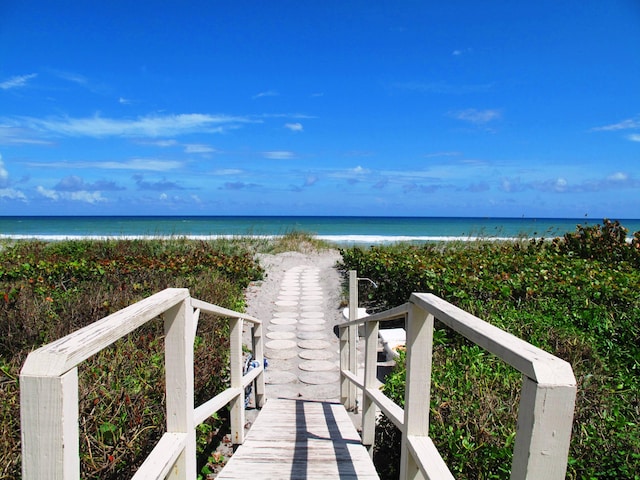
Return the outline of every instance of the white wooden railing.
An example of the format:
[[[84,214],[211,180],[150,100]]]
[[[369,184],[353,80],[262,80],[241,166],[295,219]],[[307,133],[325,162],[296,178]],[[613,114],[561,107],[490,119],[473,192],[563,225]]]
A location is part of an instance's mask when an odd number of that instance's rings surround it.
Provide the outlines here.
[[[234,445],[244,442],[244,389],[253,382],[257,407],[264,403],[263,347],[262,326],[259,319],[191,298],[187,289],[167,289],[30,353],[20,373],[22,444],[22,474],[24,480],[56,479],[73,480],[80,478],[78,411],[78,379],[77,366],[83,361],[159,315],[164,316],[166,387],[166,431],[133,478],[137,480],[165,478],[191,480],[196,478],[196,444],[195,427],[226,405],[231,404],[231,434]],[[200,311],[230,318],[230,388],[194,409],[194,375],[193,370],[194,342]],[[260,366],[243,375],[242,333],[244,320],[251,324],[253,355]]]
[[[376,406],[402,431],[400,479],[452,479],[453,477],[429,436],[430,391],[434,318],[501,359],[522,373],[522,385],[511,474],[511,479],[565,479],[576,392],[576,381],[570,364],[462,310],[432,294],[414,292],[407,303],[390,310],[340,324],[341,372],[341,399],[346,408],[355,406],[355,386],[363,391],[362,426],[362,442],[371,448],[375,438]],[[404,410],[381,392],[376,386],[378,331],[380,322],[400,319],[404,317],[406,328],[406,377]],[[364,322],[365,327],[365,358],[363,375],[357,371],[356,351],[357,327]],[[355,271],[349,271],[350,301],[350,319],[357,319],[357,275]]]

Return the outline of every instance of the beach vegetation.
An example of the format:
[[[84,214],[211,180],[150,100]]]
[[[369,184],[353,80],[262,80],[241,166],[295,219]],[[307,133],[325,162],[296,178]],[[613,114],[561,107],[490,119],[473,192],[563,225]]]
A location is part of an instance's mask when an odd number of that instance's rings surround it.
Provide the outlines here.
[[[30,351],[65,335],[168,287],[188,288],[192,296],[231,309],[244,309],[244,290],[251,281],[261,279],[264,271],[255,261],[253,253],[240,241],[199,241],[171,238],[163,240],[84,240],[51,242],[31,241],[8,242],[0,251],[0,479],[20,479],[19,371]],[[82,363],[79,369],[79,390],[81,478],[90,479],[130,478],[164,432],[164,363],[163,322],[157,318]],[[198,405],[226,388],[228,381],[228,325],[226,320],[202,314],[194,348],[195,400]],[[222,414],[198,429],[199,469],[206,470],[218,428],[227,420]]]
[[[567,474],[569,479],[640,478],[640,261],[640,232],[629,238],[624,226],[605,219],[602,225],[578,226],[575,232],[550,240],[484,241],[414,245],[401,244],[366,248],[355,247],[342,249],[342,270],[357,270],[359,276],[371,278],[377,285],[376,289],[362,281],[361,303],[371,311],[380,311],[406,302],[412,292],[431,292],[467,311],[569,362],[573,368],[578,388]],[[463,479],[509,478],[522,377],[517,371],[436,321],[430,412],[430,435],[455,477]],[[383,478],[397,478],[399,459],[399,435],[390,421],[382,419],[374,457]],[[384,386],[384,392],[402,406],[404,399],[404,366],[402,355]]]

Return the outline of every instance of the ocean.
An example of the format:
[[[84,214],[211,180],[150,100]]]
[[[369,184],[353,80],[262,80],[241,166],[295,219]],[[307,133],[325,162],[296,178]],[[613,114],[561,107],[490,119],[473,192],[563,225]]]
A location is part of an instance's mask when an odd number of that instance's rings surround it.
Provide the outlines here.
[[[550,238],[574,231],[577,225],[601,224],[603,219],[539,218],[408,217],[352,217],[330,216],[75,216],[35,216],[31,217],[3,216],[0,220],[0,239],[35,239],[50,240],[73,239],[186,237],[196,239],[210,239],[219,237],[248,236],[278,236],[294,231],[306,232],[325,240],[339,244],[371,244],[407,241],[412,242],[485,239]],[[629,230],[629,234],[640,230],[640,219],[620,219],[621,224]]]

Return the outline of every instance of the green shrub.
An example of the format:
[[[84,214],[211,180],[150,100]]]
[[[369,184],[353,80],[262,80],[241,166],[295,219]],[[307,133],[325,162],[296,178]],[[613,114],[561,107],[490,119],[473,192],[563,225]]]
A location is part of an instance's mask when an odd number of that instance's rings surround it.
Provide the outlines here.
[[[567,478],[637,478],[640,470],[640,321],[640,272],[637,261],[638,243],[622,238],[623,226],[605,220],[602,227],[577,227],[577,233],[552,241],[479,242],[342,249],[342,270],[357,270],[359,276],[372,278],[379,286],[364,296],[372,310],[386,309],[406,302],[412,292],[431,292],[467,311],[570,362],[579,383]],[[434,349],[430,435],[457,479],[508,478],[512,453],[520,385],[519,375],[496,359],[436,322],[438,343]],[[397,372],[384,387],[397,403],[403,402],[404,368],[399,364]],[[389,424],[382,424],[381,436],[388,439],[398,436],[389,432]],[[378,455],[388,458],[388,446],[379,444]]]
[[[0,479],[20,478],[20,445],[18,373],[29,351],[65,335],[168,287],[188,288],[193,297],[236,310],[244,308],[244,289],[250,281],[261,278],[263,271],[254,261],[251,254],[239,245],[171,239],[167,240],[22,242],[4,246],[0,253],[0,423]],[[158,318],[79,365],[81,476],[86,479],[113,479],[130,477],[164,432],[164,350],[162,321]],[[228,326],[226,320],[202,314],[200,319],[194,354],[195,395],[197,405],[219,392],[227,386],[228,356]],[[208,429],[202,429],[202,435],[208,435]]]

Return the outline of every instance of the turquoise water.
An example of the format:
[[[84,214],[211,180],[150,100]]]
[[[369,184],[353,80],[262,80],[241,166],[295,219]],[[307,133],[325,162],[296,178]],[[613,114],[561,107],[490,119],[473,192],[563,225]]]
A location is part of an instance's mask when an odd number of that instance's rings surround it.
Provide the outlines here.
[[[97,216],[62,217],[51,216],[29,217],[6,217],[0,217],[0,238],[39,238],[43,239],[119,237],[126,238],[182,236],[193,238],[209,238],[223,236],[267,236],[280,235],[293,231],[304,231],[330,241],[375,243],[401,241],[416,241],[484,238],[551,237],[574,231],[578,224],[599,224],[603,219],[468,218],[458,217],[304,217],[229,216],[209,217],[204,216],[184,217],[163,216],[149,217],[119,217]],[[640,220],[620,219],[621,223],[631,232],[640,231]]]

